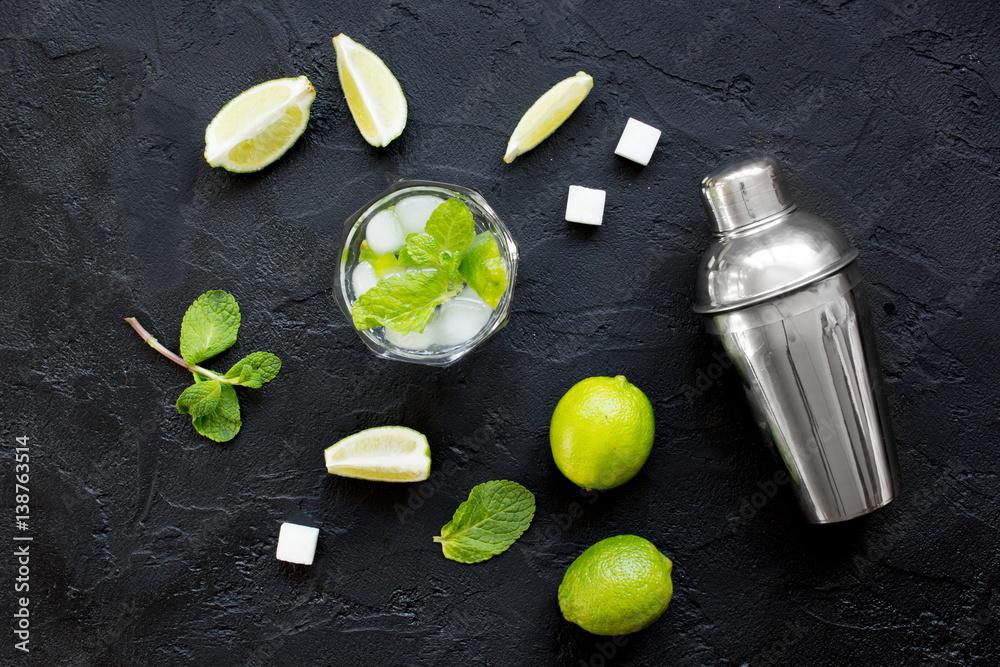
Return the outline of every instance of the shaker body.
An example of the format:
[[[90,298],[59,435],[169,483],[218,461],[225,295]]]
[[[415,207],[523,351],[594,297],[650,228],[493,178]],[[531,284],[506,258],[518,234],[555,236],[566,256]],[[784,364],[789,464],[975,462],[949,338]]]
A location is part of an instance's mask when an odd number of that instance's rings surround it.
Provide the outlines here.
[[[884,506],[894,499],[898,485],[895,448],[884,397],[867,302],[861,288],[859,270],[853,261],[846,268],[805,288],[749,307],[709,315],[705,323],[710,334],[716,335],[740,375],[759,425],[766,431],[787,468],[801,508],[811,523],[829,523],[852,519]]]

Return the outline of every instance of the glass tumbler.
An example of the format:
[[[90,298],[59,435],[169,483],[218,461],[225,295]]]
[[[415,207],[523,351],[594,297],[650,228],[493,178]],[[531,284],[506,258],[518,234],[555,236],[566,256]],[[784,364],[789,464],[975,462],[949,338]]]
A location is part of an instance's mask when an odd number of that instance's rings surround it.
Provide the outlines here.
[[[369,221],[378,213],[394,206],[403,199],[419,195],[433,195],[443,199],[458,198],[468,206],[473,215],[476,234],[488,231],[493,233],[507,276],[507,288],[485,325],[475,335],[461,343],[452,345],[432,344],[425,347],[404,346],[388,338],[384,327],[356,331],[367,347],[380,357],[407,362],[435,366],[444,366],[454,363],[485,342],[507,324],[515,284],[518,262],[518,247],[510,231],[482,196],[476,191],[457,185],[428,181],[401,179],[363,206],[346,220],[341,255],[335,278],[335,296],[339,306],[353,327],[351,307],[358,296],[353,285],[353,269],[360,261],[362,243],[365,239]]]

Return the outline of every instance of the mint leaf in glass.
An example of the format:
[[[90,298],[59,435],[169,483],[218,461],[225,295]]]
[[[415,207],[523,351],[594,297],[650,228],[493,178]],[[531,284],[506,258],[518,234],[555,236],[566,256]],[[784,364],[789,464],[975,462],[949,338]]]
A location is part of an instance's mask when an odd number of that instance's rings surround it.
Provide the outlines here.
[[[467,205],[459,199],[453,198],[445,201],[434,210],[426,225],[425,232],[434,238],[442,250],[454,254],[464,252],[475,234],[473,214]]]
[[[458,294],[466,281],[494,308],[506,290],[507,278],[494,236],[490,233],[475,235],[474,216],[468,205],[459,198],[444,200],[433,211],[423,233],[412,233],[406,236],[406,243],[397,256],[386,255],[407,271],[389,276],[366,291],[351,306],[353,324],[360,330],[382,326],[401,334],[422,332],[434,315],[436,307]],[[363,241],[359,260],[373,262],[382,261],[383,257],[375,257]],[[376,274],[383,276],[376,266]]]
[[[460,293],[460,286],[453,285],[445,272],[439,268],[394,275],[380,282],[361,295],[352,305],[352,317],[355,327],[360,330],[383,326],[402,334],[414,332],[422,332],[432,317],[437,306]]]
[[[486,231],[475,236],[465,252],[459,267],[460,274],[472,289],[488,304],[495,309],[507,288],[507,277],[502,258],[495,238],[492,232]]]
[[[399,252],[399,264],[403,266],[410,266],[420,268],[439,268],[449,277],[449,282],[460,283],[462,279],[456,273],[462,254],[448,251],[442,251],[434,237],[424,233],[415,233],[407,236],[407,245]]]
[[[220,290],[213,290],[203,294],[188,308],[182,320],[180,342],[181,357],[190,364],[196,364],[218,354],[232,346],[236,341],[241,319],[239,307],[232,295]]]
[[[431,265],[439,263],[441,253],[441,249],[435,238],[425,233],[413,233],[406,236],[406,246],[399,252],[399,264],[405,266],[416,266]]]
[[[496,480],[477,485],[471,491],[468,499],[459,506],[450,522],[443,527],[440,535],[434,537],[433,541],[441,544],[444,556],[449,559],[464,563],[474,563],[486,560],[507,550],[529,527],[535,513],[535,499],[532,493],[520,484],[507,480]]]

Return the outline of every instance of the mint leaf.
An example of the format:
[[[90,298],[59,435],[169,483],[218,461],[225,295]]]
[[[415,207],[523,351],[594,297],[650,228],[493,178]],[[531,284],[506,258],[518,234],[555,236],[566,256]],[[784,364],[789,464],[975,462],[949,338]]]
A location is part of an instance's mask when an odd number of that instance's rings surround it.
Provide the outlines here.
[[[533,518],[535,510],[535,497],[523,486],[510,480],[498,480],[477,485],[471,491],[468,500],[462,503],[456,511],[451,521],[442,528],[440,536],[434,536],[433,541],[442,544],[443,553],[446,558],[464,563],[481,562],[505,551],[527,530]]]
[[[230,420],[223,417],[217,413],[213,413],[202,417],[193,418],[193,425],[197,432],[203,436],[219,443],[227,442],[231,440],[237,435],[241,428],[242,422],[238,420]]]
[[[180,414],[191,414],[194,427],[201,434],[217,442],[224,442],[232,439],[238,432],[241,425],[238,399],[232,385],[216,381],[203,381],[188,387],[178,398],[176,406]]]
[[[220,290],[214,290],[205,293],[196,299],[188,309],[183,318],[181,327],[180,348],[183,359],[190,364],[195,364],[216,355],[232,346],[236,342],[240,321],[240,313],[238,305],[232,295]]]
[[[449,282],[461,282],[460,277],[455,275],[462,254],[448,251],[442,251],[437,241],[427,233],[415,233],[407,236],[407,244],[399,253],[399,265],[441,269],[449,278]]]
[[[176,407],[180,414],[191,414],[193,418],[204,416],[213,412],[217,409],[221,396],[221,383],[217,381],[205,381],[191,385],[184,390],[177,400]]]
[[[439,265],[444,272],[451,277],[449,282],[461,284],[462,280],[461,276],[457,274],[458,267],[462,257],[462,253],[454,253],[446,251],[441,254],[439,261]]]
[[[202,435],[217,442],[226,442],[232,439],[239,431],[241,426],[239,402],[235,390],[232,385],[220,383],[220,399],[214,411],[204,415],[194,417],[192,421],[194,428]]]
[[[422,332],[432,317],[436,306],[457,294],[460,290],[451,286],[448,275],[438,269],[393,275],[380,282],[359,297],[352,305],[352,317],[356,328],[360,330],[383,326],[399,333]]]
[[[424,231],[436,240],[442,251],[447,251],[454,254],[462,253],[470,243],[474,235],[474,223],[473,214],[466,204],[459,199],[453,198],[445,201],[433,211]]]
[[[399,264],[406,266],[416,266],[438,264],[440,259],[441,249],[435,238],[425,233],[413,233],[406,236],[406,245],[399,253]]]
[[[502,258],[495,238],[492,232],[486,231],[475,236],[465,252],[459,267],[460,274],[473,290],[487,303],[495,309],[507,288],[507,277]]]
[[[233,385],[258,388],[275,378],[281,367],[281,361],[277,356],[267,352],[255,352],[241,359],[223,376],[198,365],[199,360],[207,359],[235,344],[240,323],[240,310],[234,298],[224,291],[209,291],[199,297],[187,310],[182,323],[180,356],[165,347],[133,318],[124,318],[146,343],[161,354],[195,375],[196,383],[184,390],[175,402],[178,413],[191,415],[194,428],[201,434],[217,442],[226,442],[236,436],[242,425],[238,398]]]
[[[274,379],[281,369],[281,361],[276,355],[266,352],[254,352],[236,363],[225,375],[225,379],[237,379],[236,384],[252,388],[259,388],[264,384]]]

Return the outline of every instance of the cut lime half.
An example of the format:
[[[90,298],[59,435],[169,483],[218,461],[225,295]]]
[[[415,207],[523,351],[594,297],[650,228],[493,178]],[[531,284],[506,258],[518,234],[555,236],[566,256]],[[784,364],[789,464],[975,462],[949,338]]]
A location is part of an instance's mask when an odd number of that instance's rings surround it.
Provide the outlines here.
[[[325,450],[325,461],[329,473],[341,476],[375,481],[404,482],[422,481],[429,477],[431,460],[429,445],[424,435],[410,428],[399,426],[386,426],[372,428],[356,433],[341,440]]]

